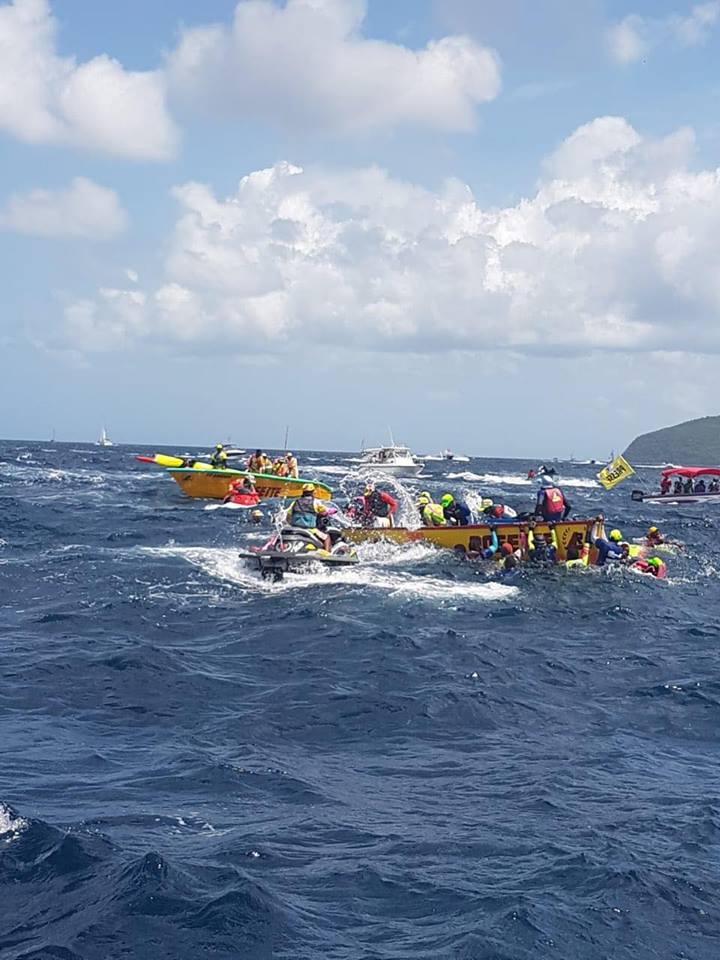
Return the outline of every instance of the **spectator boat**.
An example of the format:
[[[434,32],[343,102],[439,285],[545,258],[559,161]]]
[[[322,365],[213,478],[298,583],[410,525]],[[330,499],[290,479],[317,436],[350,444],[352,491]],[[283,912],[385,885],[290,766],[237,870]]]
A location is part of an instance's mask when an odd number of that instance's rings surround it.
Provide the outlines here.
[[[361,451],[360,467],[373,469],[394,476],[410,476],[418,474],[423,469],[423,462],[415,457],[411,452],[408,447],[391,443],[390,445],[374,448],[366,448]]]
[[[668,468],[662,471],[662,478],[677,478],[692,481],[692,490],[685,491],[685,484],[682,493],[677,493],[670,491],[664,494],[660,491],[647,493],[641,490],[633,490],[631,496],[633,501],[657,505],[693,505],[720,502],[720,490],[708,490],[696,491],[697,481],[702,477],[708,477],[720,478],[720,467],[684,467],[680,466]]]

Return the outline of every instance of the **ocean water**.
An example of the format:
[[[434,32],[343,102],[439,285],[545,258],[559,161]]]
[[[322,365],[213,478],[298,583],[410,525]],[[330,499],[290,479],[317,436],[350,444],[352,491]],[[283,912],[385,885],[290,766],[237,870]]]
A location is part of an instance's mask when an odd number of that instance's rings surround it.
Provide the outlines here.
[[[607,495],[593,482],[593,467],[560,467],[577,516],[603,509],[627,537],[640,536],[654,520],[688,545],[684,554],[668,557],[669,581],[660,583],[623,570],[525,570],[512,582],[498,582],[481,567],[425,547],[361,547],[361,565],[266,584],[237,560],[237,549],[267,536],[237,511],[203,509],[157,469],[132,459],[141,448],[2,442],[0,451],[0,957],[51,960],[282,958],[522,960],[526,958],[714,960],[720,955],[720,697],[717,515],[695,508],[652,508],[630,502],[632,485],[649,488],[658,471],[645,471]],[[503,499],[518,507],[530,504],[535,488],[523,480],[530,462],[473,459],[468,464],[433,463],[403,487]],[[352,492],[351,455],[303,454],[306,473]]]

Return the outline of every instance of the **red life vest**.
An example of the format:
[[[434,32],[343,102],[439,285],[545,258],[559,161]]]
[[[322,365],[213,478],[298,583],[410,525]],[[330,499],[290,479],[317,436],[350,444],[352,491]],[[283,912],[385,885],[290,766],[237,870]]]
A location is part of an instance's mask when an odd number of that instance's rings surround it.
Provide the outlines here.
[[[544,509],[546,514],[557,515],[561,514],[564,510],[565,504],[564,496],[558,487],[547,488],[544,492]]]

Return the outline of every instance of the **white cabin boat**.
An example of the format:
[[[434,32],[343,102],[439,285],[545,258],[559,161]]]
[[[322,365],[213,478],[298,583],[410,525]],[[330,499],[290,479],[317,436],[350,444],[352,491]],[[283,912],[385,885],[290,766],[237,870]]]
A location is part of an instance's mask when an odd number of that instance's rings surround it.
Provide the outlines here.
[[[394,444],[375,448],[366,448],[361,451],[361,467],[370,468],[395,476],[409,476],[418,474],[423,469],[423,463],[412,454],[408,447]]]

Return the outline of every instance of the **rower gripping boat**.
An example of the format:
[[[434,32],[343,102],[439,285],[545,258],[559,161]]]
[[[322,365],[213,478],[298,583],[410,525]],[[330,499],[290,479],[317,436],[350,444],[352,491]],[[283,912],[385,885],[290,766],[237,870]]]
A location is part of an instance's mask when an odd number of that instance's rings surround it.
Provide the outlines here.
[[[301,496],[303,486],[308,483],[313,483],[315,488],[315,498],[329,501],[332,497],[332,489],[323,483],[300,478],[281,477],[271,474],[254,473],[230,468],[216,469],[201,461],[186,460],[182,458],[157,454],[152,457],[142,456],[135,457],[142,462],[154,463],[165,468],[187,496],[196,498],[213,499],[224,499],[228,492],[231,481],[249,476],[253,477],[256,490],[261,498],[295,498]]]
[[[647,503],[653,505],[695,505],[707,503],[720,503],[720,491],[714,492],[705,491],[701,492],[666,493],[658,492],[645,493],[641,490],[632,490],[631,499],[636,502]],[[673,467],[662,471],[661,477],[668,478],[674,476],[695,481],[701,477],[708,476],[720,478],[720,468],[712,467]]]
[[[346,539],[355,543],[374,541],[383,541],[401,544],[424,542],[437,547],[452,549],[460,553],[479,554],[490,546],[494,530],[500,545],[508,541],[514,548],[526,549],[528,523],[511,521],[492,524],[478,524],[465,526],[421,527],[413,530],[404,527],[384,528],[368,528],[352,527],[344,531]],[[574,545],[580,550],[587,541],[595,520],[563,520],[554,525],[557,541],[557,561],[566,561],[568,547]],[[539,520],[534,529],[537,534],[549,535],[550,527]]]

